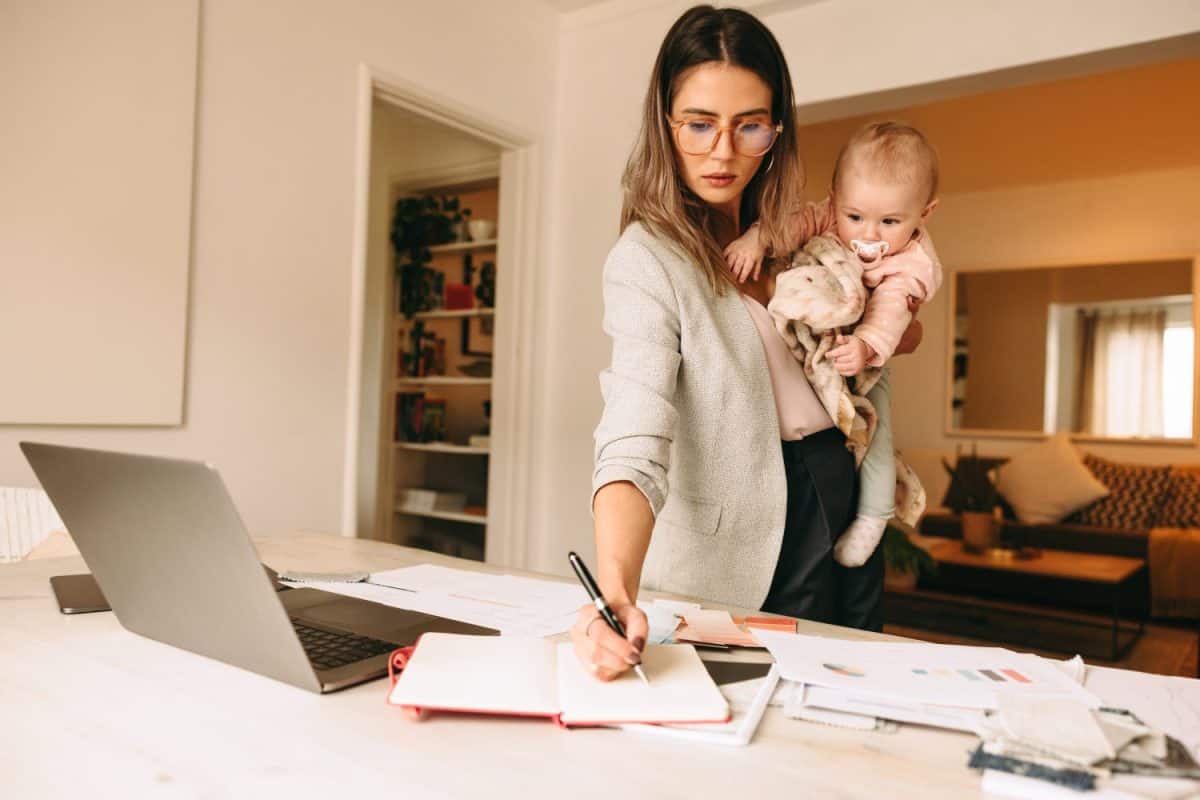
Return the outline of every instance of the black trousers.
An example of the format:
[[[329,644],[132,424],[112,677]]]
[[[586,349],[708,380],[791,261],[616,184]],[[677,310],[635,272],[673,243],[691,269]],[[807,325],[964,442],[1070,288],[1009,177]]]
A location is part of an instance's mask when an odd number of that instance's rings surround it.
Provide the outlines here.
[[[846,449],[844,436],[835,427],[796,441],[782,442],[787,484],[787,513],[782,547],[763,611],[874,631],[882,631],[883,566],[882,547],[878,548],[862,567],[846,568],[836,563],[832,556],[833,543],[855,518],[858,494],[858,478],[852,454]]]

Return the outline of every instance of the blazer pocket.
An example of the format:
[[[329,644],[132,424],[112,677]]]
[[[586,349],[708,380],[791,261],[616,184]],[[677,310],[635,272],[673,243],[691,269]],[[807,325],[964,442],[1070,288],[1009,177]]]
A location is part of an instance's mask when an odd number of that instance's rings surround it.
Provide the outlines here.
[[[659,516],[659,522],[695,534],[707,536],[715,535],[719,526],[723,506],[716,502],[669,491],[667,500]]]

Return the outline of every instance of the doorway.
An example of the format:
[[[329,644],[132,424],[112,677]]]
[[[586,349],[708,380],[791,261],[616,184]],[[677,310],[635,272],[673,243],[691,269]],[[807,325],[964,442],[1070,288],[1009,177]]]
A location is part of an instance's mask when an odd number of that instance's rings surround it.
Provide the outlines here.
[[[529,461],[527,440],[530,382],[518,353],[528,352],[531,318],[528,286],[535,280],[533,190],[537,150],[531,139],[365,67],[361,70],[356,215],[346,466],[343,491],[343,535],[381,540],[515,567],[524,563],[525,501]]]

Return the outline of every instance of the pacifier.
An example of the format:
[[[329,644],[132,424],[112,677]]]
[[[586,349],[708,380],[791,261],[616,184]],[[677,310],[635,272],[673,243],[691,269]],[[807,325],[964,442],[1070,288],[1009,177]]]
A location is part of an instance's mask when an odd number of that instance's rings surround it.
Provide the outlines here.
[[[870,262],[883,257],[887,252],[889,248],[887,241],[879,241],[869,242],[862,240],[855,239],[850,242],[850,249],[863,261]]]

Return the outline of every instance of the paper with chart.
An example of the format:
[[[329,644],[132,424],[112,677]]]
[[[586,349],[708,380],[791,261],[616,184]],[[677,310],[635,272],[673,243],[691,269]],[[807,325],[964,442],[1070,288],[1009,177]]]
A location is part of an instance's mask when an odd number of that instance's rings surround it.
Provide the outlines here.
[[[784,678],[806,684],[841,689],[860,695],[908,702],[979,709],[998,709],[1000,696],[1005,693],[1077,698],[1094,708],[1100,706],[1100,700],[1067,677],[1050,662],[1033,655],[1016,653],[1002,648],[843,640],[756,630],[756,635],[772,654]]]
[[[565,632],[575,620],[580,607],[588,603],[588,597],[582,587],[577,584],[461,570],[428,564],[372,573],[367,583],[306,583],[302,586],[370,601],[393,607],[417,611],[499,630],[504,634],[542,637]]]

